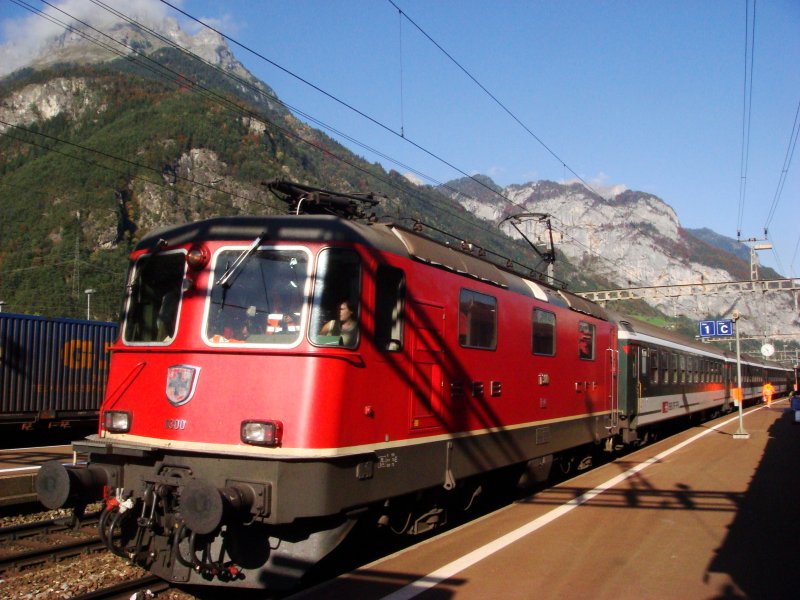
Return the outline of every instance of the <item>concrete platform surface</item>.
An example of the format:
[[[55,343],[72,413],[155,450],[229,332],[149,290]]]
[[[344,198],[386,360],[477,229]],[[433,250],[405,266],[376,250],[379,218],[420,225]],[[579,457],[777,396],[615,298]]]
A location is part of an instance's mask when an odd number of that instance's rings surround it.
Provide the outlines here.
[[[295,596],[304,600],[330,598],[452,599],[467,600],[488,598],[554,600],[589,598],[594,600],[647,599],[779,599],[800,597],[800,431],[784,400],[746,411],[743,423],[749,439],[734,439],[739,417],[731,415],[688,430],[482,518]]]

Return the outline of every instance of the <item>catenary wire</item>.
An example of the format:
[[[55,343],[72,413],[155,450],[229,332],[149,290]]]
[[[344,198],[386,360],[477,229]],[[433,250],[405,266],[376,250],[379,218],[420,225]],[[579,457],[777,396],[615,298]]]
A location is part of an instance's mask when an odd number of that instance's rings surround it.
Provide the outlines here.
[[[800,100],[796,110],[793,126],[784,160],[776,189],[767,219],[764,226],[764,230],[767,231],[773,219],[782,194],[787,175],[790,167],[800,131]]]
[[[756,0],[753,0],[753,15],[751,21],[749,9],[750,0],[745,0],[745,32],[743,93],[742,114],[742,135],[740,169],[740,182],[737,227],[737,239],[741,235],[746,199],[747,177],[749,157],[749,149],[751,122],[755,36]],[[752,24],[752,33],[749,29]]]
[[[171,44],[172,46],[182,50],[183,51],[190,55],[199,60],[203,60],[196,57],[193,53],[189,52],[177,45],[167,40],[161,36],[157,36],[159,35],[154,32],[150,31],[151,34],[155,35],[166,42]],[[611,261],[608,259],[607,259],[600,254],[590,248],[587,249],[587,251],[601,259],[606,261],[610,264],[614,265],[613,261]],[[148,30],[140,24],[131,19],[126,17],[126,16],[119,13],[115,13],[117,14],[117,16],[124,18],[133,24],[140,27],[145,30]],[[581,243],[576,239],[571,236],[567,236],[574,240],[577,244],[585,248],[586,248],[583,244],[579,244]],[[107,9],[109,8],[101,2],[95,2],[95,4],[97,4]],[[504,197],[505,200],[514,205],[516,205],[517,204],[507,198]],[[589,186],[584,182],[583,182],[586,187],[591,191],[593,191],[590,186]],[[194,18],[190,16],[192,15],[187,15],[189,14],[184,12],[186,11],[179,11],[181,12],[184,14],[185,14],[191,18]],[[231,39],[226,36],[225,36],[219,32],[218,31],[216,32],[220,35],[223,35],[223,37],[226,37],[226,39]],[[191,87],[192,91],[197,91],[196,88],[196,86]],[[488,232],[489,233],[494,233],[493,231],[484,229],[484,231]],[[114,40],[115,42],[120,44],[124,46],[124,44],[123,44],[117,40]],[[459,215],[453,215],[453,213],[448,213],[452,215],[450,216],[454,216],[457,218],[461,218],[457,216]],[[562,163],[565,168],[569,168],[566,164],[562,162]],[[132,52],[136,52],[134,49],[130,48],[128,49],[132,51]],[[90,41],[95,41],[93,38],[89,37]],[[155,63],[157,64],[163,68],[163,65],[160,65],[159,63]],[[263,91],[259,89],[259,93],[263,93]],[[53,6],[46,2],[44,3],[47,4],[51,6]],[[237,109],[241,109],[242,108],[237,106]],[[260,116],[256,115],[257,118],[261,118]],[[206,62],[208,61],[202,61],[207,63],[205,64],[210,64]],[[235,40],[231,40],[235,43],[236,43]],[[471,223],[469,224],[474,226],[474,224]],[[112,10],[112,9],[108,9],[113,11],[114,12],[117,12]],[[109,38],[113,40],[115,38]],[[240,80],[239,78],[240,82],[242,82],[241,78]],[[308,85],[312,85],[313,87],[313,83]],[[165,4],[170,4],[165,2]],[[461,194],[465,196],[467,195],[463,194]],[[199,22],[202,24],[202,22],[198,21]],[[209,66],[213,66],[215,65],[211,65]],[[408,190],[404,190],[402,191],[406,191]],[[438,210],[442,210],[441,208]],[[462,221],[465,219],[461,219]],[[98,32],[101,33],[102,35],[102,32]],[[275,99],[274,97],[271,98]],[[374,174],[370,174],[373,175],[374,177]],[[211,28],[212,30],[214,29],[212,28]],[[118,51],[117,54],[119,54]],[[572,171],[571,168],[570,171]],[[63,12],[65,11],[60,11]],[[67,14],[69,13],[64,13]],[[67,15],[70,16],[72,15]],[[264,59],[267,60],[269,59]],[[320,88],[315,88],[318,89]],[[95,31],[97,31],[96,29]],[[214,31],[216,31],[215,29]],[[103,35],[105,35],[104,33]],[[106,37],[108,37],[107,35]],[[428,37],[430,37],[429,35]],[[272,64],[274,64],[273,62]],[[314,87],[316,87],[315,85]],[[481,87],[483,87],[482,85]],[[494,191],[493,189],[492,191]],[[596,193],[595,191],[594,193]],[[249,200],[248,198],[247,200]],[[416,27],[416,24],[415,25]],[[463,67],[462,68],[463,70]],[[474,78],[473,79],[474,81]],[[477,84],[477,81],[476,82]],[[485,91],[485,88],[484,89]],[[488,91],[487,92],[488,94]]]
[[[399,13],[403,17],[407,20],[470,79],[506,113],[532,137],[555,159],[566,169],[571,173],[588,189],[599,196],[602,196],[595,190],[573,169],[560,157],[537,135],[499,99],[479,81],[458,61],[434,39],[392,0],[387,0]]]
[[[135,49],[98,30],[90,25],[44,0],[42,2],[89,28],[110,39],[120,45],[128,49],[132,53],[161,68],[163,70],[157,70],[150,68],[147,69],[161,76],[165,76],[164,70],[176,78],[170,81],[174,83],[178,82],[191,81],[192,85],[189,89],[195,93],[200,93],[209,99],[219,102],[229,109],[266,122],[284,134],[288,136],[310,145],[328,156],[335,158],[368,175],[375,175],[350,161],[333,153],[314,142],[306,139],[299,135],[285,128],[278,125],[273,121],[246,109],[239,105],[203,86],[196,82],[189,79],[184,75],[166,67],[162,64],[147,57]],[[50,21],[77,33],[81,35],[90,42],[95,43],[106,49],[110,49],[119,56],[123,56],[130,60],[130,56],[119,53],[104,44],[100,43],[95,39],[64,23],[46,16]],[[23,7],[41,16],[45,17],[45,13],[28,5]],[[196,59],[207,63],[192,53],[181,48],[182,51]],[[390,180],[384,178],[383,182],[398,189]],[[128,19],[131,22],[142,29],[149,31],[147,28]],[[115,13],[119,16],[126,18],[123,14]],[[244,199],[250,202],[254,201],[250,199]],[[450,213],[454,217],[459,218],[458,216]],[[138,64],[143,64],[139,59]],[[13,0],[16,4],[19,0]],[[108,154],[108,157],[116,158]],[[217,192],[221,190],[214,188]],[[177,48],[181,47],[173,44]],[[145,63],[144,67],[149,67]],[[387,159],[391,160],[389,156]],[[150,32],[156,35],[154,32]]]
[[[193,53],[151,30],[142,24],[96,0],[91,0],[96,4],[104,8],[142,30],[147,32],[184,53],[184,54],[217,70],[224,75],[232,78],[249,87],[260,94],[264,94],[264,91],[199,57]],[[308,144],[334,158],[352,166],[381,181],[403,193],[409,193],[408,189],[398,187],[394,182],[388,179],[379,177],[373,173],[369,172],[346,160],[286,129],[276,125],[270,120],[261,115],[256,114],[222,97],[225,103],[233,106],[238,111],[243,111],[249,116],[262,120],[274,126],[285,134]],[[135,49],[103,33],[60,9],[52,7],[119,44],[125,46],[133,53],[144,58],[178,77],[186,79],[184,75],[177,73],[148,57],[145,57]],[[496,231],[485,228],[466,220],[462,217],[440,206],[438,210],[473,227],[481,230],[488,234],[496,235]],[[436,181],[422,173],[402,164],[390,157],[384,155],[387,159],[400,166],[404,166],[430,181],[434,181],[440,186],[462,195],[466,195],[443,183]],[[329,127],[323,123],[304,113],[297,111],[304,116],[326,128],[338,133],[335,129]],[[196,92],[204,87],[193,81],[189,91]],[[287,105],[275,97],[267,94],[268,97],[292,110],[297,110]],[[203,90],[208,92],[212,100],[221,96],[205,89]],[[360,144],[358,141],[341,134],[355,143]],[[94,38],[89,35],[86,39],[93,42]],[[377,151],[361,144],[365,148],[382,154]],[[161,71],[155,70],[156,74],[163,75]],[[41,0],[46,4],[51,5],[46,0]]]
[[[98,0],[90,0],[95,4],[180,51],[189,57],[200,62],[237,82],[299,114],[322,127],[331,131],[360,146],[385,158],[398,166],[405,168],[421,177],[455,193],[459,192],[445,183],[437,181],[421,172],[392,158],[375,149],[368,146],[289,105],[255,85],[209,62],[128,16],[121,13]],[[210,95],[212,100],[220,99],[227,105],[231,106],[237,111],[266,122],[288,136],[311,145],[317,150],[386,183],[401,192],[408,193],[407,189],[399,188],[390,180],[378,177],[374,174],[314,143],[276,124],[272,120],[251,111],[231,101],[193,81],[190,91],[196,92],[198,87]],[[68,14],[57,7],[52,7],[123,46],[133,53],[171,73],[177,77],[186,78],[183,74],[177,73],[130,47]],[[496,234],[491,230],[480,227],[441,207],[437,209],[459,220],[490,234]],[[51,6],[46,0],[41,1]]]
[[[395,135],[402,137],[402,134],[397,132],[363,112],[289,70],[249,47],[165,0],[160,1],[190,19],[216,33],[227,40],[257,57],[265,61],[333,100]],[[590,192],[603,197],[586,182],[531,131],[492,94],[454,59],[434,40],[398,8],[399,12],[404,16],[453,61],[478,85],[488,94],[516,120],[560,162],[564,168],[573,173]],[[525,208],[498,191],[489,187],[481,181],[405,137],[404,139],[419,149],[469,178],[510,204],[519,208]],[[448,189],[456,194],[469,198],[470,196],[445,184],[440,183],[437,185]],[[586,250],[592,254],[612,264],[616,264],[590,248]],[[414,172],[430,181],[432,179],[414,170]],[[271,97],[282,104],[281,100]],[[620,211],[612,207],[616,212]]]
[[[248,52],[322,94],[328,98],[350,110],[386,131],[410,144],[417,149],[459,173],[494,194],[505,200],[510,201],[505,196],[447,160],[415,142],[411,139],[355,107],[275,62],[253,49],[171,3],[166,0],[159,0],[164,4],[202,26],[216,33],[226,40]]]

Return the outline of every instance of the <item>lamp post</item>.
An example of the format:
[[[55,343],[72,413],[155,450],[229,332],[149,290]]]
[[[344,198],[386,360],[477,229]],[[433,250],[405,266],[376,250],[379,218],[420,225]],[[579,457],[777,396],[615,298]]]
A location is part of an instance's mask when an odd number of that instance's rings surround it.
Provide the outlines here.
[[[737,391],[739,414],[739,426],[737,431],[733,435],[733,439],[749,439],[750,435],[744,430],[743,423],[743,394],[741,376],[740,341],[739,334],[738,321],[741,315],[737,310],[732,315],[734,323],[736,344],[737,370]]]
[[[85,290],[85,293],[87,297],[87,317],[86,315],[87,320],[91,320],[91,297],[96,291],[95,289],[91,288]]]

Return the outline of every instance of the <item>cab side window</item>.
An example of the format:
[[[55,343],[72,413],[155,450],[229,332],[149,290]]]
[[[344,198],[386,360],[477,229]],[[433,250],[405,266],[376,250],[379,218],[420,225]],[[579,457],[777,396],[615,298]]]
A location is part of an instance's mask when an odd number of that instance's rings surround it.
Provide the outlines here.
[[[579,358],[583,360],[593,360],[595,357],[595,325],[586,322],[580,321],[578,328],[578,342]]]
[[[459,342],[463,347],[495,350],[497,343],[497,298],[470,290],[462,289],[460,293],[459,310]]]
[[[186,267],[185,252],[165,252],[154,255],[144,255],[137,260],[128,289],[128,294],[124,319],[123,338],[126,342],[139,343],[169,343],[175,338],[177,327],[177,318],[181,297],[181,288]]]
[[[403,341],[404,308],[405,288],[405,278],[402,270],[384,265],[380,265],[377,270],[376,276],[375,305],[375,343],[378,350],[393,351],[402,351]]]
[[[535,308],[533,312],[533,328],[532,351],[534,355],[554,356],[556,348],[555,344],[556,340],[556,316],[554,313]]]
[[[361,288],[361,262],[358,253],[349,249],[331,248],[323,250],[319,253],[315,278],[309,336],[310,341],[317,345],[329,345],[353,348],[357,346],[359,341],[360,294]]]

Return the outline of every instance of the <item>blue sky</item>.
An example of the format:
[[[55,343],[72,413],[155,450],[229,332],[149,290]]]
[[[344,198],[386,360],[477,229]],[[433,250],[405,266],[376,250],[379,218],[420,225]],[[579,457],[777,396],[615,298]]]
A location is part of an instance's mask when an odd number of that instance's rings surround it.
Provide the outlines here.
[[[219,2],[186,0],[172,3],[213,24],[224,33],[373,118],[395,133],[373,124],[234,44],[231,48],[244,65],[273,88],[283,101],[344,133],[441,183],[462,175],[399,138],[398,133],[465,172],[486,174],[502,185],[546,179],[562,182],[579,176],[597,189],[619,185],[657,195],[675,208],[683,227],[708,227],[735,239],[740,222],[742,238],[762,237],[785,163],[800,99],[800,1],[764,0],[756,4],[749,145],[743,213],[739,219],[744,99],[746,6],[752,19],[753,0],[637,1],[543,0],[539,1],[393,0],[395,5],[464,67],[533,133],[526,131],[469,78],[387,0],[280,0]],[[791,161],[769,230],[775,253],[761,252],[761,262],[792,276],[800,276],[800,155]],[[24,29],[30,14],[7,0],[0,0],[0,44],[9,42]],[[166,5],[150,0],[130,0],[117,4],[123,12],[133,6],[156,17],[173,16],[188,28],[185,19]],[[355,153],[401,171],[406,170],[355,146]],[[102,10],[84,0],[66,0],[65,6]]]

